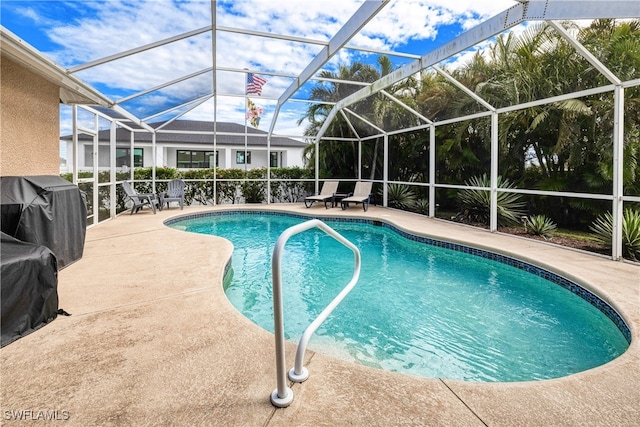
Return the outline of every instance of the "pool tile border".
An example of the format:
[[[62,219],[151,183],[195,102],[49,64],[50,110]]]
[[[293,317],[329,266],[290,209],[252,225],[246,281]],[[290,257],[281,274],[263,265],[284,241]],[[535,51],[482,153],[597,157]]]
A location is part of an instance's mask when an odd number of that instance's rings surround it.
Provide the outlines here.
[[[303,219],[310,219],[317,218],[325,221],[361,223],[384,227],[389,229],[410,240],[426,244],[469,254],[502,263],[538,276],[558,285],[568,290],[581,298],[599,310],[613,322],[623,335],[628,343],[631,344],[631,333],[630,329],[624,320],[616,310],[594,293],[574,282],[558,274],[521,260],[501,254],[460,244],[412,234],[384,221],[364,218],[350,217],[337,217],[305,215],[279,211],[252,210],[239,209],[237,210],[229,210],[213,211],[186,215],[169,219],[163,223],[168,226],[187,220],[219,216],[240,214],[286,216]],[[231,260],[225,267],[223,278],[227,276],[231,265]]]

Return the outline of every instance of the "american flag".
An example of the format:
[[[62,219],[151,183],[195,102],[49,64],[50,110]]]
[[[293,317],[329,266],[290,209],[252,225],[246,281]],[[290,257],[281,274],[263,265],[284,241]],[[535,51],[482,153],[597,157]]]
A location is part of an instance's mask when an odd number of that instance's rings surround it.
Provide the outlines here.
[[[256,94],[260,97],[262,90],[262,86],[268,81],[263,78],[252,73],[247,73],[247,86],[246,88],[247,94]]]

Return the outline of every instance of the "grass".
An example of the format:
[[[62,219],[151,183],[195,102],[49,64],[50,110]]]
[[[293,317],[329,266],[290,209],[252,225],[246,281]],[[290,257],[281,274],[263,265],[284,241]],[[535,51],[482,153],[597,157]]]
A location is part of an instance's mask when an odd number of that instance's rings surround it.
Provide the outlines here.
[[[577,240],[591,243],[595,243],[598,241],[594,237],[592,232],[581,230],[576,230],[557,228],[554,234],[558,237]]]
[[[580,249],[592,252],[608,254],[608,250],[600,244],[599,244],[593,233],[588,230],[579,230],[564,228],[557,228],[551,237],[545,240],[549,242],[570,248]],[[540,240],[537,236],[526,234],[523,225],[519,224],[508,227],[499,227],[499,231],[503,233],[517,235],[522,237]],[[436,217],[442,219],[451,221],[456,214],[455,212],[437,211]],[[476,225],[479,227],[486,228],[486,226]]]

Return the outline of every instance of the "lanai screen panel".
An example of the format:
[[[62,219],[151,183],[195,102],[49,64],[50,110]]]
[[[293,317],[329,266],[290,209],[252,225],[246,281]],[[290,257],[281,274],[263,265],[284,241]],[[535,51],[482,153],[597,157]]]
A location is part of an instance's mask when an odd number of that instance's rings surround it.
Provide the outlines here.
[[[499,0],[469,5],[389,0],[312,2],[301,7],[295,1],[149,1],[131,2],[52,2],[48,1],[2,2],[2,23],[71,73],[92,85],[114,101],[114,107],[126,109],[126,115],[139,119],[176,118],[183,114],[188,118],[243,122],[247,111],[247,102],[235,100],[249,95],[262,114],[261,128],[302,135],[308,125],[304,115],[315,84],[327,77],[362,82],[361,76],[342,72],[341,66],[362,62],[376,68],[382,76],[372,87],[359,88],[355,93],[336,96],[338,104],[329,121],[333,120],[338,110],[349,107],[384,89],[392,91],[394,86],[424,70],[432,73],[434,64],[444,68],[458,60],[461,52],[480,52],[499,33],[513,29],[518,31],[539,21],[606,17],[628,18],[640,16],[640,6],[634,1]],[[253,74],[266,80],[262,94],[247,93],[246,74]],[[373,122],[380,119],[371,111],[356,112],[365,120],[387,131],[389,124]],[[598,58],[615,71],[614,54]],[[383,72],[379,58],[386,58],[389,69]],[[216,103],[205,102],[207,96],[215,97]]]

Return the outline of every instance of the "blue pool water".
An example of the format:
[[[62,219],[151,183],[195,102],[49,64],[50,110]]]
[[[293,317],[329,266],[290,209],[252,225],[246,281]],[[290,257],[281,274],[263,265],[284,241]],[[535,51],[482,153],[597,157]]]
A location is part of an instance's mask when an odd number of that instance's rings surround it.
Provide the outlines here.
[[[311,339],[310,349],[382,369],[428,377],[480,381],[520,381],[556,378],[604,364],[623,353],[629,345],[624,335],[612,320],[591,304],[563,287],[539,276],[503,263],[462,252],[410,240],[389,228],[364,223],[324,220],[358,247],[362,256],[362,270],[358,284]],[[234,213],[172,221],[170,226],[192,232],[218,235],[233,242],[232,279],[225,281],[225,292],[232,304],[247,317],[266,330],[273,331],[273,307],[271,289],[271,257],[276,239],[285,229],[306,219],[295,216],[247,213]],[[314,229],[292,237],[286,245],[282,260],[285,330],[288,340],[297,341],[303,331],[350,280],[353,270],[353,253],[319,230]]]

